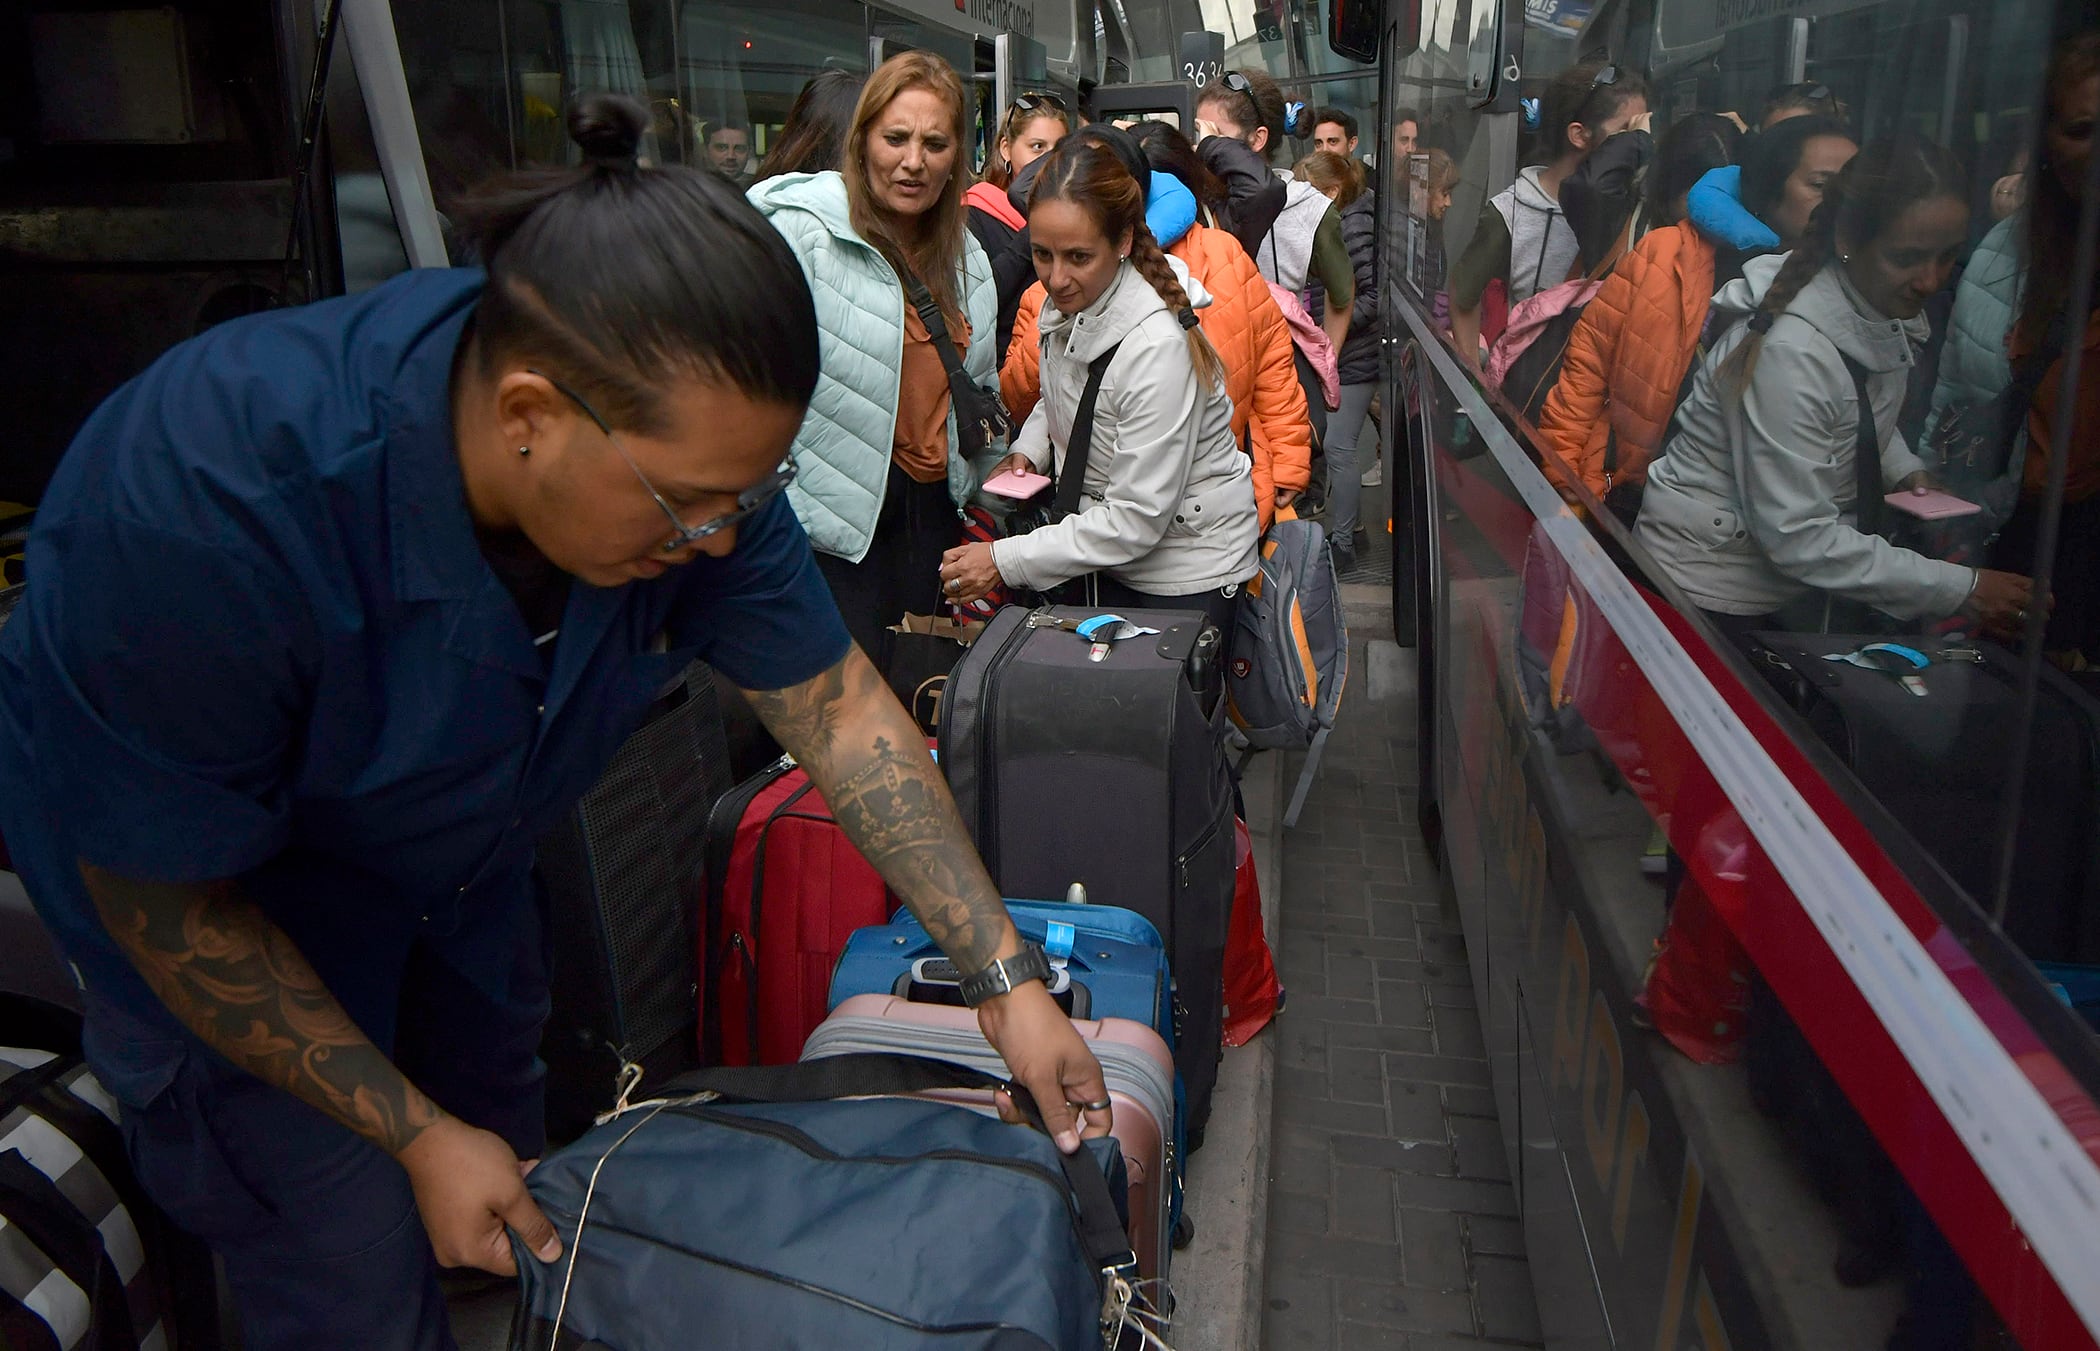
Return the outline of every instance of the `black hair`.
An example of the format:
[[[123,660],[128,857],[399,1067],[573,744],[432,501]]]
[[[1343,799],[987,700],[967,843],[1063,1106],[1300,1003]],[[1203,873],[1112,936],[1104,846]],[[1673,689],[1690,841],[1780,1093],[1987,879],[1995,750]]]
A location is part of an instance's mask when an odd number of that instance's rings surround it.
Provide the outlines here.
[[[1175,178],[1188,188],[1200,204],[1216,213],[1225,209],[1228,203],[1228,191],[1222,180],[1205,166],[1186,135],[1168,122],[1148,118],[1130,129],[1144,153],[1151,168]]]
[[[1423,124],[1421,114],[1411,106],[1403,106],[1393,111],[1390,120],[1391,125],[1396,127],[1405,122],[1415,122],[1417,129],[1418,137]]]
[[[1808,141],[1828,136],[1854,141],[1850,128],[1833,118],[1812,115],[1790,118],[1746,139],[1741,148],[1740,201],[1744,208],[1762,220],[1780,200],[1786,183],[1798,167]]]
[[[1839,259],[1840,238],[1859,248],[1877,239],[1906,211],[1920,202],[1948,196],[1966,204],[1965,178],[1959,160],[1946,148],[1912,134],[1870,142],[1829,182],[1799,244],[1789,252],[1748,323],[1749,334],[1723,366],[1739,395],[1751,381],[1765,335],[1775,320],[1824,267]]]
[[[751,129],[748,123],[735,117],[725,117],[711,122],[707,129],[707,138],[711,139],[715,134],[726,131],[742,131],[748,136]]]
[[[1826,84],[1815,80],[1776,86],[1768,95],[1759,116],[1760,128],[1776,113],[1791,110],[1800,110],[1809,115],[1834,119],[1844,123],[1848,120],[1849,108]]]
[[[1647,171],[1645,211],[1651,226],[1673,224],[1678,220],[1676,201],[1711,170],[1736,163],[1743,133],[1731,119],[1718,113],[1692,113],[1673,122],[1659,142],[1655,161]]]
[[[1332,123],[1340,127],[1346,139],[1356,139],[1359,135],[1359,124],[1352,115],[1336,107],[1328,106],[1315,109],[1309,119],[1314,130],[1322,123]]]
[[[775,138],[757,176],[761,180],[789,173],[811,173],[840,168],[846,139],[866,77],[842,70],[825,70],[806,81],[791,107],[779,138]]]
[[[1627,67],[1591,62],[1565,68],[1549,82],[1542,96],[1539,132],[1545,162],[1557,160],[1570,149],[1569,127],[1578,124],[1591,128],[1610,120],[1628,102],[1636,98],[1646,99],[1648,90],[1641,76]],[[1607,69],[1612,70],[1614,78],[1606,84],[1599,81]]]
[[[532,170],[497,180],[468,199],[460,222],[488,276],[472,322],[472,351],[485,378],[520,364],[545,370],[581,392],[614,426],[649,433],[664,427],[663,389],[684,377],[721,379],[754,399],[805,408],[816,388],[819,367],[817,317],[801,267],[787,243],[735,187],[702,170],[680,165],[642,166],[636,154],[650,115],[640,102],[622,95],[598,94],[581,97],[569,110],[568,130],[584,156],[578,167]]]
[[[1137,137],[1129,130],[1106,123],[1092,123],[1071,134],[1071,139],[1096,143],[1114,155],[1137,183],[1149,202],[1151,165]]]
[[[1234,123],[1250,130],[1259,127],[1268,129],[1268,143],[1263,155],[1273,154],[1279,149],[1288,128],[1288,114],[1280,87],[1265,71],[1253,68],[1233,70],[1206,85],[1199,91],[1196,102],[1198,108],[1208,103],[1222,103],[1231,109]],[[1246,90],[1237,89],[1227,82],[1227,76],[1238,76],[1247,86]]]

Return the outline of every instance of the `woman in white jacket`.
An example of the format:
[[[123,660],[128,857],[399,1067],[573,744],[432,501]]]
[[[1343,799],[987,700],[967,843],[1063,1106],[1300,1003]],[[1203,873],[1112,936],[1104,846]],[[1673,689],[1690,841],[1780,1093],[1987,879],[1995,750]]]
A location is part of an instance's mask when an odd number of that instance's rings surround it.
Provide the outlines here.
[[[1713,300],[1717,313],[1749,314],[1716,343],[1678,414],[1675,433],[1650,471],[1635,535],[1665,573],[1727,632],[1778,627],[1774,612],[1812,591],[1864,603],[1901,618],[1936,618],[1962,613],[1999,632],[2017,629],[2032,591],[2027,578],[1943,562],[1891,544],[1860,522],[1879,513],[1884,492],[1926,486],[1924,467],[1896,428],[1908,377],[1928,329],[1921,310],[1947,280],[1968,224],[1959,166],[1936,144],[1906,138],[1869,144],[1828,187],[1798,247],[1783,258],[1755,260]],[[1879,463],[1861,467],[1860,454],[1875,454]]]
[[[1143,190],[1125,162],[1145,163],[1133,144],[1127,157],[1097,137],[1068,139],[1044,164],[1033,191],[1028,222],[1037,273],[1048,294],[1040,316],[1042,396],[1001,467],[1062,473],[1091,363],[1108,356],[1097,397],[1079,504],[1070,516],[1025,535],[951,549],[941,565],[942,587],[954,600],[974,600],[1000,582],[1038,590],[1086,576],[1091,600],[1104,606],[1203,610],[1229,635],[1237,587],[1257,572],[1258,527],[1250,460],[1235,442],[1221,362],[1197,324],[1195,308],[1208,299],[1179,263],[1162,252],[1145,224]]]

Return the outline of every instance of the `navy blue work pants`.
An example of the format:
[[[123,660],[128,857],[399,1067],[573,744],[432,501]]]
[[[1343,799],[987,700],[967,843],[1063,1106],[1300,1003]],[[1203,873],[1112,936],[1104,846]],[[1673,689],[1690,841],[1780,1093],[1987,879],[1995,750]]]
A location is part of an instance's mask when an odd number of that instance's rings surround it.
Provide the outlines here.
[[[143,1187],[179,1226],[204,1240],[224,1261],[246,1351],[316,1351],[320,1348],[367,1348],[371,1351],[454,1351],[435,1261],[404,1171],[384,1152],[295,1098],[212,1056],[186,1054],[172,1082],[143,1106],[121,1105],[125,1141]]]

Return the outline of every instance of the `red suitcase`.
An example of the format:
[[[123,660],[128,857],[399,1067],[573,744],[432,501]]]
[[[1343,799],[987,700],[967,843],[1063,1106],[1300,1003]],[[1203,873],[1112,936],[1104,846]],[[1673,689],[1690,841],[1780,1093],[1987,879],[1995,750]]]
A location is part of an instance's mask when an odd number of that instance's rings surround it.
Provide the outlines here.
[[[895,906],[880,876],[849,841],[805,773],[785,757],[721,798],[708,821],[706,917],[700,944],[706,1007],[702,1012],[700,1038],[705,1064],[794,1064],[809,1034],[824,1020],[833,967],[855,929],[886,923]]]

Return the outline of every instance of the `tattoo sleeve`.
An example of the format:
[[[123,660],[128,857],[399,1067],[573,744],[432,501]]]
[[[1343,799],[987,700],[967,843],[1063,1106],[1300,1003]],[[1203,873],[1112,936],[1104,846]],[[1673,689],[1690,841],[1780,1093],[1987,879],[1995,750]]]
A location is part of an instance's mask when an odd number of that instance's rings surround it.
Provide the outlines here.
[[[846,834],[965,974],[1018,949],[1018,938],[998,893],[967,836],[949,790],[925,748],[923,736],[863,653],[855,646],[839,664],[808,682],[782,691],[748,693],[761,720],[810,775]]]
[[[81,869],[104,923],[156,994],[200,1039],[264,1082],[286,1090],[395,1155],[441,1116],[440,1109],[402,1075],[356,1025],[286,934],[228,882],[188,885],[143,882],[119,877],[83,863]]]

